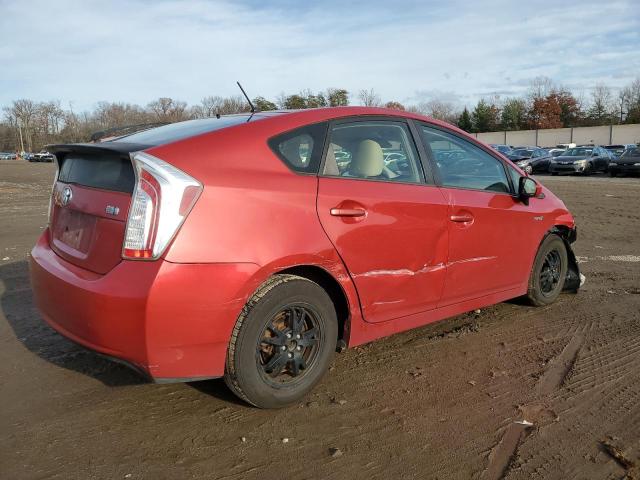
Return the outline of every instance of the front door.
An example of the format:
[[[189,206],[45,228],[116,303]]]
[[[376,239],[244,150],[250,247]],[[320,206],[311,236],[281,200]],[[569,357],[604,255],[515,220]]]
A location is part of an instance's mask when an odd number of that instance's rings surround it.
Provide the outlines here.
[[[330,142],[319,183],[317,206],[318,214],[323,227],[345,264],[356,286],[365,320],[371,322],[380,322],[436,308],[441,296],[446,270],[448,235],[447,214],[449,207],[439,188],[426,182],[408,125],[402,121],[368,120],[336,122],[330,129]]]
[[[528,277],[531,255],[538,246],[532,243],[537,237],[530,230],[535,227],[533,207],[526,206],[514,196],[515,181],[510,181],[507,168],[500,160],[478,146],[456,134],[422,124],[420,128],[427,151],[435,162],[441,189],[449,204],[449,249],[445,289],[439,305],[444,306],[519,287]]]

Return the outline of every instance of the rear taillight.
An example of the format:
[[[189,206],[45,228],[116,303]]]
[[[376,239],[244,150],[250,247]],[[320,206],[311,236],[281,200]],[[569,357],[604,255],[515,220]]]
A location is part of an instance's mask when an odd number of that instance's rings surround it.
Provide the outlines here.
[[[153,260],[161,256],[175,235],[198,198],[203,188],[199,182],[175,167],[153,156],[143,153],[134,153],[132,158],[136,179],[136,183],[128,216],[122,255],[125,259]]]

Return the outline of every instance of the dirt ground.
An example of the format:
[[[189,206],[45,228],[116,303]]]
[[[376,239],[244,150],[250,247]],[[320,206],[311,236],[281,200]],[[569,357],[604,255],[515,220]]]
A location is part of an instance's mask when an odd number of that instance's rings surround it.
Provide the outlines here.
[[[337,355],[326,378],[301,405],[278,411],[261,411],[238,402],[220,380],[188,384],[155,385],[142,382],[134,373],[75,346],[44,325],[34,307],[28,279],[27,259],[30,249],[46,223],[48,193],[54,170],[52,165],[0,161],[0,479],[310,479],[438,478],[443,479],[628,479],[640,477],[640,178],[540,177],[574,211],[580,230],[575,250],[588,281],[578,295],[564,295],[553,306],[537,309],[515,303],[506,303],[392,337]]]

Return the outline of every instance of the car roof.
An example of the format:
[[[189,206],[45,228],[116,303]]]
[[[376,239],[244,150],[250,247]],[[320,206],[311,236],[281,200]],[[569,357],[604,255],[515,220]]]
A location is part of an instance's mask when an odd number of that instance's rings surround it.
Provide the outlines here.
[[[102,143],[127,143],[152,147],[163,145],[209,133],[226,128],[252,124],[268,124],[285,131],[309,124],[349,117],[383,116],[387,117],[410,118],[450,129],[466,135],[469,135],[454,125],[416,113],[401,110],[375,107],[345,106],[343,107],[330,107],[295,110],[280,110],[251,113],[245,113],[178,122],[139,132]],[[190,132],[185,131],[182,135],[176,131],[182,128],[188,130],[193,127]],[[169,133],[161,138],[163,132]]]
[[[84,150],[90,151],[107,150],[124,153],[164,146],[215,132],[234,128],[259,127],[261,134],[269,136],[288,131],[310,124],[351,117],[380,117],[418,120],[459,133],[480,146],[486,145],[454,125],[413,112],[378,107],[345,106],[295,110],[279,110],[250,113],[244,113],[177,122],[97,143],[47,145],[48,149],[55,153]]]

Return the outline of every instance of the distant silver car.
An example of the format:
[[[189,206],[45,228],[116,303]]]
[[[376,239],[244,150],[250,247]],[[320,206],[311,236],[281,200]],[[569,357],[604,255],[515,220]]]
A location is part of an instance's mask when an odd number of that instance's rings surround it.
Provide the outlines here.
[[[35,154],[28,160],[31,162],[53,162],[55,159],[54,155],[46,151],[42,151],[40,152]]]

